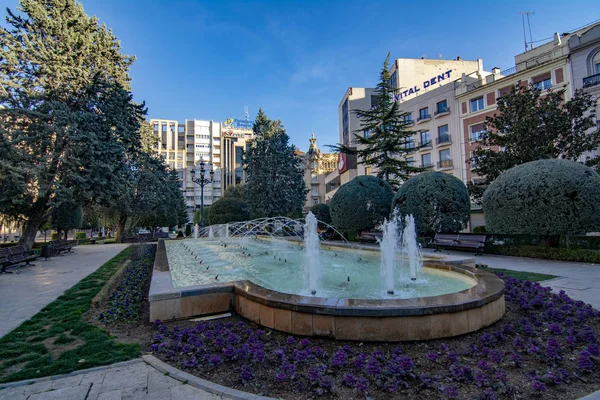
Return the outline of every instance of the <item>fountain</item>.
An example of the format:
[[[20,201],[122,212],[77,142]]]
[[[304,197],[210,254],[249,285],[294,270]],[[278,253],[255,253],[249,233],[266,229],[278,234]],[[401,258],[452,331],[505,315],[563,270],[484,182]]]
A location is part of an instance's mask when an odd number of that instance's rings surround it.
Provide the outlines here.
[[[318,283],[320,282],[320,240],[317,231],[318,222],[313,213],[309,211],[304,228],[304,237],[305,271],[305,282],[312,295],[316,295]]]
[[[394,293],[396,265],[398,246],[399,239],[398,236],[398,217],[395,211],[389,222],[386,218],[383,224],[383,237],[380,244],[381,262],[381,272],[388,294],[393,295]]]
[[[404,221],[404,229],[402,237],[402,248],[404,257],[408,260],[410,276],[411,281],[416,281],[421,271],[422,263],[420,252],[417,240],[415,221],[413,215],[406,215]]]
[[[504,313],[504,283],[494,275],[474,267],[475,260],[471,257],[420,255],[413,216],[404,217],[404,232],[400,242],[400,220],[395,216],[384,224],[384,235],[380,249],[341,242],[321,245],[317,232],[318,219],[310,212],[301,225],[300,221],[282,217],[264,218],[204,228],[198,233],[201,238],[182,241],[159,240],[150,292],[150,319],[172,320],[234,311],[243,317],[268,328],[299,335],[322,336],[343,340],[399,341],[432,339],[466,334],[496,322]]]
[[[195,224],[194,227],[194,238],[197,239],[198,239],[199,233],[199,228],[198,224]]]

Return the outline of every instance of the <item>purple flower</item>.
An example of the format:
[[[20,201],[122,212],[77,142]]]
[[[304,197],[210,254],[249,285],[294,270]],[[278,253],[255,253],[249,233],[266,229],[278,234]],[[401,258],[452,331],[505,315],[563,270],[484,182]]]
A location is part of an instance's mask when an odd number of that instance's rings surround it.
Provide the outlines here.
[[[293,337],[292,336],[288,336],[286,341],[287,345],[293,345],[295,342]]]
[[[356,390],[360,391],[361,392],[366,392],[369,386],[369,381],[363,377],[360,377],[357,382],[355,386]]]
[[[381,367],[379,363],[376,358],[372,358],[368,361],[367,368],[367,372],[372,375],[376,376],[381,374]]]
[[[483,370],[486,371],[490,370],[491,367],[490,366],[485,360],[480,360],[477,364],[478,367]]]
[[[254,375],[252,371],[248,366],[244,365],[243,364],[242,369],[240,374],[240,378],[243,383],[245,383],[254,379]]]
[[[553,323],[548,326],[548,330],[552,333],[556,335],[558,335],[562,333],[562,329],[560,326],[560,325]]]
[[[437,361],[438,357],[438,354],[435,352],[429,352],[428,354],[427,352],[427,357],[430,361],[434,362]]]
[[[330,392],[332,390],[333,386],[333,382],[331,378],[327,376],[325,376],[321,378],[319,385],[322,388],[326,391]]]
[[[380,359],[384,358],[384,354],[383,351],[379,350],[375,350],[374,352],[373,350],[372,356],[373,358]]]
[[[287,375],[283,372],[281,371],[277,373],[275,377],[277,381],[282,382],[287,380]]]
[[[458,362],[459,357],[457,353],[453,351],[452,351],[447,354],[447,360],[452,363],[455,363],[457,360]]]
[[[452,385],[451,385],[444,388],[444,395],[449,398],[457,398],[459,394],[458,395],[458,391],[456,387]]]
[[[336,352],[332,361],[332,365],[333,365],[337,367],[342,367],[346,364],[347,360],[347,356],[346,352],[342,349],[341,349]]]
[[[592,355],[597,357],[600,356],[600,350],[597,344],[591,344],[587,346],[586,350]]]
[[[543,383],[537,380],[533,380],[532,384],[532,388],[534,391],[541,392],[545,392],[547,389],[546,385]]]
[[[447,352],[449,351],[449,347],[444,343],[443,342],[440,346],[440,350],[443,352]]]
[[[353,362],[354,366],[358,369],[362,369],[365,367],[368,356],[364,353],[362,353],[360,354],[354,358]]]
[[[594,366],[594,364],[590,357],[591,355],[589,351],[587,350],[582,350],[578,358],[578,368],[582,370],[582,371],[591,372]]]
[[[222,359],[217,355],[215,354],[210,358],[209,362],[212,366],[216,366],[222,363]]]
[[[196,366],[197,364],[197,360],[195,356],[192,356],[192,357],[183,362],[183,366],[187,368],[192,368]]]
[[[308,354],[306,351],[302,350],[296,350],[296,348],[293,352],[293,356],[294,360],[298,362],[302,362],[306,360],[308,358]]]
[[[307,347],[311,345],[311,344],[310,340],[309,340],[305,338],[301,340],[300,345],[303,347]]]
[[[496,350],[492,350],[488,355],[488,359],[493,362],[498,363],[500,363],[501,362],[503,358],[502,353]]]
[[[309,380],[311,380],[313,382],[318,382],[321,380],[322,374],[322,368],[321,368],[317,366],[314,366],[309,369],[308,377],[309,375]]]
[[[397,358],[397,361],[399,365],[402,370],[407,372],[412,370],[415,366],[414,362],[410,357],[406,356],[401,356]]]
[[[489,379],[487,375],[483,372],[482,371],[478,371],[476,374],[475,379],[476,385],[479,387],[489,386]]]
[[[343,382],[345,386],[353,388],[355,387],[358,380],[355,376],[349,373],[345,373],[343,378]]]

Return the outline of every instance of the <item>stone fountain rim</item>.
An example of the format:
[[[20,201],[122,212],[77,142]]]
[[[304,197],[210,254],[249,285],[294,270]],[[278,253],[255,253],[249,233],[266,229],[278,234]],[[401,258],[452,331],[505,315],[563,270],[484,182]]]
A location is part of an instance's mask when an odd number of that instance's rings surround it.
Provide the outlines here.
[[[380,299],[376,300],[364,299],[327,298],[283,293],[266,288],[247,280],[173,288],[169,268],[164,239],[160,239],[158,243],[152,280],[149,296],[150,301],[180,298],[217,293],[235,293],[236,295],[266,306],[299,312],[325,315],[379,317],[404,316],[418,316],[458,312],[481,307],[502,297],[504,293],[504,282],[494,274],[465,265],[460,265],[455,262],[445,263],[439,259],[425,261],[427,267],[460,273],[476,280],[476,284],[471,288],[453,293],[435,296],[404,299]]]

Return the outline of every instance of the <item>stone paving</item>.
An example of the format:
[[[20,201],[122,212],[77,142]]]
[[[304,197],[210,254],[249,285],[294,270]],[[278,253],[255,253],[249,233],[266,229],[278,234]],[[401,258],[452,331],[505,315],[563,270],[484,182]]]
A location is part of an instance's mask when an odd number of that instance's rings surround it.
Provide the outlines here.
[[[0,337],[4,336],[23,322],[30,318],[82,279],[90,274],[125,248],[127,244],[107,244],[103,245],[82,245],[75,248],[73,254],[68,253],[55,257],[50,258],[45,262],[43,258],[39,258],[34,262],[35,266],[25,266],[9,269],[13,274],[0,274],[0,291],[3,301],[3,305],[0,309]]]
[[[555,292],[563,290],[574,299],[583,301],[591,305],[600,310],[600,265],[588,263],[568,262],[519,257],[514,257],[491,255],[479,255],[475,257],[476,263],[486,264],[490,267],[519,271],[523,271],[555,275],[557,278],[540,282],[544,286],[548,286],[553,288]],[[453,255],[469,255],[465,252],[443,251],[434,253],[432,249],[425,249],[423,253],[434,255],[444,254]]]
[[[107,368],[94,369],[86,371],[81,371],[63,378],[38,382],[32,384],[10,387],[0,390],[0,400],[142,400],[216,400],[222,397],[209,393],[174,379],[156,370],[139,358],[128,362],[116,364]]]

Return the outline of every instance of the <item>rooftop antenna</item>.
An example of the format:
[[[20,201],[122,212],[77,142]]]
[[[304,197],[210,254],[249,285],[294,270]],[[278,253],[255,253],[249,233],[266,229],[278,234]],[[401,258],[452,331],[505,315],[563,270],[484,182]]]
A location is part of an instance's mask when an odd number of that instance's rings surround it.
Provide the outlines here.
[[[244,108],[245,118],[246,122],[249,122],[249,116],[248,107],[247,104]]]
[[[527,17],[527,23],[529,31],[531,49],[533,49],[533,42],[531,30],[530,19],[530,15],[535,15],[535,12],[524,12],[520,11],[522,12],[517,12],[522,15],[522,23],[523,27],[524,43],[525,51],[527,51],[527,46],[528,44],[526,35],[525,20],[525,14]]]

